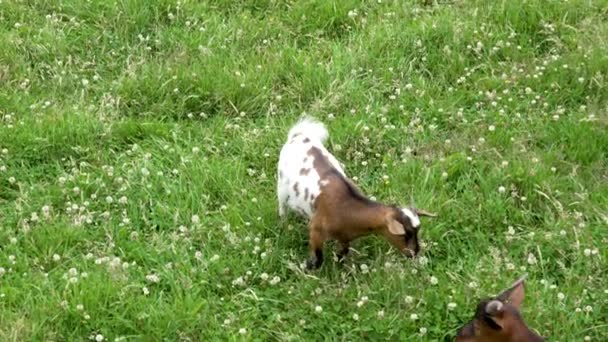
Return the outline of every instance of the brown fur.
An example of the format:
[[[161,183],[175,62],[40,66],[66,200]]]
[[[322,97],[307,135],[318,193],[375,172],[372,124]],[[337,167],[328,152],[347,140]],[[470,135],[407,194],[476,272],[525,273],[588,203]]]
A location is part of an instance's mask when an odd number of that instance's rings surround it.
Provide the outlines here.
[[[488,300],[482,300],[478,305],[475,316],[468,324],[461,328],[456,338],[457,342],[522,342],[541,342],[545,340],[533,332],[529,329],[520,314],[520,306],[524,298],[524,277],[513,284],[513,286],[496,297]],[[495,310],[489,309],[489,302],[499,303],[499,309]]]
[[[389,206],[367,199],[352,182],[335,169],[318,148],[312,147],[307,153],[314,158],[313,166],[320,177],[319,184],[321,188],[321,193],[314,202],[315,212],[309,224],[311,259],[308,264],[309,268],[318,268],[322,262],[322,250],[324,242],[331,239],[339,241],[342,247],[338,255],[341,260],[347,254],[351,241],[370,234],[378,234],[407,256],[413,256],[418,252],[417,231],[399,209],[393,206]],[[389,225],[391,223],[403,226],[405,235],[395,235],[389,231]]]

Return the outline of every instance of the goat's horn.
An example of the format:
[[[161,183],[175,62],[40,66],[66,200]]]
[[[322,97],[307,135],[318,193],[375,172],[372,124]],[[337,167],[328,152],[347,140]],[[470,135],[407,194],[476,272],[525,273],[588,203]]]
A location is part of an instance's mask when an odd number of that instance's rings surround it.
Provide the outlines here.
[[[416,212],[418,216],[435,217],[437,217],[437,214],[425,211],[426,210],[419,209],[415,209]]]

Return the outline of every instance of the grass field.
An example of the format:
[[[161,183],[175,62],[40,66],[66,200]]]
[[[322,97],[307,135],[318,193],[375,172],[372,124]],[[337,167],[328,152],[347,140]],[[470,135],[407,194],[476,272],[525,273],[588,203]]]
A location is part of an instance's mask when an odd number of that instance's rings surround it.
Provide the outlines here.
[[[102,1],[0,0],[0,337],[1,341],[378,340],[445,340],[472,317],[478,299],[495,294],[526,272],[528,276],[523,314],[530,327],[554,341],[606,341],[608,332],[608,1],[392,1],[252,0],[230,1],[154,0]],[[325,122],[331,135],[327,145],[366,194],[385,202],[408,204],[412,194],[418,206],[440,214],[436,219],[423,219],[421,256],[414,260],[403,259],[386,243],[374,237],[358,240],[344,266],[328,259],[320,270],[308,274],[299,268],[308,256],[306,222],[292,215],[285,225],[277,220],[276,163],[289,128],[304,112]],[[329,243],[325,250],[329,257],[337,246]]]

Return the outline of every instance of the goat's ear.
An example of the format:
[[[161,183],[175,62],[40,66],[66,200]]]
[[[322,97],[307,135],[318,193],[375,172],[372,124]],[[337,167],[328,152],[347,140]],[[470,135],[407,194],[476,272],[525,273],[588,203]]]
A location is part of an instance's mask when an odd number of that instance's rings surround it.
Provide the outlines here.
[[[387,224],[389,232],[394,235],[404,235],[406,234],[405,229],[401,223],[390,217]]]
[[[426,211],[422,209],[414,209],[417,215],[420,216],[433,217],[437,217],[437,214]]]
[[[492,300],[487,303],[485,309],[486,314],[490,315],[491,316],[495,316],[499,314],[503,310],[504,304],[498,300]]]
[[[524,287],[524,283],[526,276],[525,275],[519,279],[508,289],[504,291],[499,295],[495,298],[505,303],[508,303],[514,307],[519,309],[524,299],[525,295]]]
[[[485,323],[495,330],[499,330],[504,328],[504,304],[500,301],[495,299],[488,302],[484,308],[485,314]]]

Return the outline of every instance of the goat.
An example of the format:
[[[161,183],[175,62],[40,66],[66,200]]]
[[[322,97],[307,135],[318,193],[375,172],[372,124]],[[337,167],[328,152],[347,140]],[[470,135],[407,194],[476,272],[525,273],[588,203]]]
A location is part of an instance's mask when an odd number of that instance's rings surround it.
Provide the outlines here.
[[[511,287],[492,299],[481,300],[478,304],[474,319],[461,328],[456,338],[456,342],[479,342],[483,341],[492,342],[542,342],[544,339],[530,330],[522,319],[520,312],[520,306],[524,299],[524,281],[526,276],[524,276],[516,281]]]
[[[309,117],[304,117],[291,128],[288,134],[287,141],[281,150],[278,165],[278,177],[277,188],[279,216],[284,219],[286,212],[286,207],[309,219],[309,239],[310,257],[307,262],[307,269],[319,268],[323,261],[323,245],[325,241],[331,239],[339,241],[342,247],[337,256],[340,261],[348,254],[350,243],[357,238],[371,234],[378,234],[407,256],[414,257],[419,251],[418,234],[421,225],[420,216],[433,217],[437,215],[413,207],[413,199],[409,208],[401,208],[396,205],[387,205],[368,199],[346,175],[342,167],[335,157],[322,145],[328,137],[328,132],[323,124]]]

